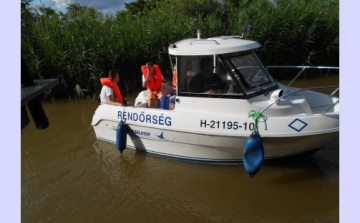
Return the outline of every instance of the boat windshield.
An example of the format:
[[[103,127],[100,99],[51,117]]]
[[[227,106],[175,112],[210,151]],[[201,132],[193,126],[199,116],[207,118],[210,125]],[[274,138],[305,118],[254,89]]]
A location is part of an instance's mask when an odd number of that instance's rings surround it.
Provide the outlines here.
[[[248,54],[246,55],[233,57],[229,59],[233,67],[237,67],[236,68],[244,78],[246,82],[247,88],[253,88],[269,82],[269,79],[265,73],[261,66],[254,57],[254,55],[252,54]],[[235,77],[239,78],[237,75]]]
[[[252,51],[248,51],[246,52],[220,55],[182,56],[177,56],[176,58],[178,82],[177,85],[178,95],[182,96],[186,96],[228,98],[247,98],[264,93],[277,86],[260,61]]]
[[[219,59],[230,72],[229,73],[234,81],[235,82],[234,86],[239,85],[240,89],[244,94],[248,96],[261,94],[269,91],[278,88],[276,83],[253,51],[248,51],[246,52],[236,53],[224,55],[220,55]]]

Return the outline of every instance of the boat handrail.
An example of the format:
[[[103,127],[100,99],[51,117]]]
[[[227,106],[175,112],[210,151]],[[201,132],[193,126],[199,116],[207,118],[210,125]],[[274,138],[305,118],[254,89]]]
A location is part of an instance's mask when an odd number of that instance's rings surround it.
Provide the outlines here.
[[[321,87],[311,87],[307,88],[299,89],[295,91],[290,92],[278,98],[265,108],[264,109],[260,111],[260,115],[261,114],[269,108],[274,104],[283,98],[284,98],[290,95],[301,91],[310,90],[315,90],[326,89],[337,88],[338,91],[339,87],[340,86],[323,86]],[[323,115],[327,112],[333,107],[337,104],[339,103],[339,99],[338,101],[330,105],[330,107],[325,111],[321,114]]]
[[[339,67],[322,66],[267,66],[267,68],[302,68],[301,70],[293,79],[287,86],[290,86],[300,75],[305,69],[339,69]]]
[[[228,38],[236,38],[243,39],[243,35],[241,36],[238,35],[234,36],[221,36],[219,37]]]
[[[338,88],[334,90],[330,95],[331,96],[332,96],[340,89]]]
[[[206,44],[211,43],[209,44],[214,43],[218,45],[220,44],[215,40],[213,39],[201,39],[199,40],[192,40],[190,43],[190,45],[197,44]]]
[[[330,106],[327,110],[322,113],[322,115],[323,115],[327,112],[333,107],[340,102],[339,101],[338,99],[337,101]]]

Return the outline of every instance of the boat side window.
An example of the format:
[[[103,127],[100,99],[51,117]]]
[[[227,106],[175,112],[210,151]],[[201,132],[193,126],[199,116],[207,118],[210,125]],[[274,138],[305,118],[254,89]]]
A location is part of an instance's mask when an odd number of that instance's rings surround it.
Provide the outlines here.
[[[177,68],[178,88],[178,92],[189,92],[189,84],[192,78],[195,74],[196,69],[194,65],[196,62],[197,57],[189,56],[178,56],[177,59]]]
[[[235,94],[239,94],[239,90],[228,71],[224,66],[218,59],[216,55],[204,55],[200,56],[177,56],[178,91],[179,95],[187,96],[208,97],[222,97],[222,96],[235,93]],[[213,96],[209,96],[210,93]]]

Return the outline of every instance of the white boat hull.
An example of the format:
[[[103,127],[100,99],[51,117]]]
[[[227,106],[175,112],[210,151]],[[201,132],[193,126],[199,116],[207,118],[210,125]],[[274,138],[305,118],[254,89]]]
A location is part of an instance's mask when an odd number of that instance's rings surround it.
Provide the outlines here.
[[[230,105],[226,100],[202,99],[202,104],[192,104],[191,98],[179,97],[181,102],[177,106],[175,110],[152,109],[140,107],[122,107],[106,105],[100,105],[94,115],[92,124],[98,139],[116,143],[116,128],[121,118],[125,119],[128,131],[127,140],[127,147],[165,156],[192,161],[230,164],[235,163],[242,163],[243,151],[247,137],[252,133],[253,120],[247,116],[247,111],[253,109],[258,110],[257,106],[264,107],[268,102],[259,96],[255,101],[240,100]],[[258,127],[263,142],[265,155],[264,159],[274,159],[304,153],[322,147],[338,136],[339,132],[339,121],[338,106],[334,106],[334,111],[327,114],[311,114],[309,105],[300,100],[301,105],[289,108],[285,102],[275,106],[264,113],[264,118],[260,119]],[[289,113],[293,111],[294,115],[282,116],[283,110]],[[229,107],[226,114],[222,110],[225,106]],[[295,99],[291,102],[294,103],[299,99]]]
[[[197,162],[204,162],[224,164],[242,163],[244,146],[247,137],[235,136],[227,136],[205,135],[172,131],[164,131],[160,129],[149,128],[138,126],[128,125],[127,147],[163,156]],[[339,137],[337,132],[322,134],[321,136],[315,135],[296,137],[262,138],[265,151],[265,160],[285,157],[300,154],[317,149],[327,144],[333,139]],[[99,127],[93,127],[98,138],[112,143],[116,143],[116,130],[112,129],[102,129]],[[113,124],[114,128],[118,124],[114,122]],[[175,139],[187,139],[181,140],[176,141]],[[166,137],[166,139],[161,137]]]

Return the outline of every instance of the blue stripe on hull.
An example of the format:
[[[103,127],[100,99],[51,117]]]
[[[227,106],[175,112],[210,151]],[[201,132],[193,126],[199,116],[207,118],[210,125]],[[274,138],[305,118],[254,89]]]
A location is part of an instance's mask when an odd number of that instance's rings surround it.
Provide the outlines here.
[[[186,161],[201,163],[218,164],[243,164],[243,160],[241,159],[228,160],[218,159],[213,159],[201,158],[203,159],[192,157],[174,155],[152,151],[146,150],[141,148],[137,148],[129,145],[127,145],[127,147],[152,154],[159,155],[166,157],[168,157]],[[264,162],[267,161],[282,158],[290,157],[300,155],[310,151],[308,151],[300,153],[292,154],[285,156],[272,157],[264,158]],[[99,139],[116,144],[116,142],[114,141],[99,137],[98,139]],[[313,150],[317,150],[319,148],[317,148]]]
[[[242,164],[243,162],[243,161],[238,159],[234,160],[230,160],[214,159],[201,158],[183,156],[167,154],[168,153],[163,153],[152,151],[146,150],[141,148],[137,148],[133,146],[127,145],[128,148],[130,148],[142,151],[149,153],[163,156],[187,161],[204,163],[223,164]],[[110,142],[116,144],[114,141],[99,137],[99,139]]]

